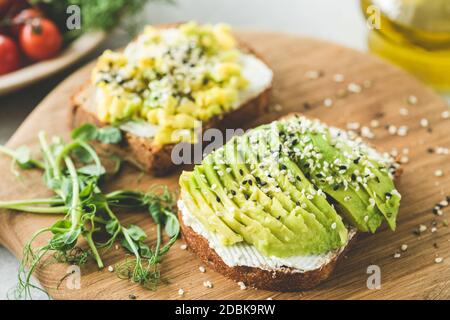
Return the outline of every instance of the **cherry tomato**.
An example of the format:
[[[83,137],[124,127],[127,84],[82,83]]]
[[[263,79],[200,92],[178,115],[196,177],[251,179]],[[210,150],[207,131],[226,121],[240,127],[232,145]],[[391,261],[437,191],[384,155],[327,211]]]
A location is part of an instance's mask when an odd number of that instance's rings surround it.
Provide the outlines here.
[[[26,56],[35,61],[39,61],[51,58],[57,55],[61,48],[62,44],[62,37],[60,32],[53,22],[45,18],[41,19],[37,18],[32,20],[24,25],[19,35],[19,41],[22,49]]]
[[[19,68],[20,64],[20,53],[18,47],[14,41],[9,37],[0,34],[0,75],[2,75],[13,71]]]
[[[42,18],[45,16],[44,15],[41,10],[40,10],[36,8],[29,8],[21,11],[16,15],[13,17],[12,22],[11,33],[16,37],[18,37],[21,29],[22,29],[25,24],[35,18]]]

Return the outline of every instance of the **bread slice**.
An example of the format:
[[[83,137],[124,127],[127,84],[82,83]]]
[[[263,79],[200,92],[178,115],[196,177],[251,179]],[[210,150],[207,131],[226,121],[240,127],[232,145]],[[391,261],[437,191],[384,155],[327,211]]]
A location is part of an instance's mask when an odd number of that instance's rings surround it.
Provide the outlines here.
[[[124,138],[122,142],[119,146],[109,146],[96,145],[105,151],[116,154],[125,160],[133,164],[142,170],[158,176],[164,175],[170,172],[175,166],[171,159],[171,153],[175,145],[174,144],[162,145],[156,144],[151,138],[140,136],[130,132],[124,131]],[[272,81],[258,88],[256,92],[247,96],[244,100],[240,107],[222,115],[214,117],[203,124],[203,130],[210,128],[217,128],[221,130],[228,128],[240,128],[247,122],[260,116],[266,112],[269,101],[270,93],[272,86]],[[96,114],[95,93],[95,87],[88,81],[72,96],[71,103],[71,111],[70,124],[72,128],[88,123],[94,124],[100,127],[108,125],[98,119]],[[239,45],[240,51],[255,58],[267,67],[267,63],[256,53],[245,44],[241,43]],[[257,71],[256,73],[249,72],[254,77],[249,80],[251,86],[253,81],[259,82]],[[175,26],[173,25],[158,26],[164,28],[170,28]]]
[[[183,194],[181,193],[178,203],[178,215],[181,227],[183,237],[189,248],[192,252],[196,254],[205,265],[227,277],[237,282],[241,282],[248,286],[273,291],[289,292],[290,291],[302,291],[312,289],[330,277],[337,263],[353,245],[357,238],[359,233],[355,228],[349,228],[347,244],[339,249],[320,256],[313,256],[305,257],[304,268],[300,269],[298,267],[286,266],[278,261],[275,266],[265,262],[272,259],[260,256],[256,260],[260,266],[252,266],[246,258],[246,263],[230,263],[229,252],[235,252],[240,251],[239,247],[228,252],[217,250],[223,248],[217,237],[203,227],[199,221],[189,212],[183,202]],[[401,168],[397,167],[394,176],[397,183],[402,172]],[[255,251],[244,249],[245,255],[254,253]],[[288,117],[293,116],[293,114],[286,116]],[[246,248],[250,246],[245,244]]]

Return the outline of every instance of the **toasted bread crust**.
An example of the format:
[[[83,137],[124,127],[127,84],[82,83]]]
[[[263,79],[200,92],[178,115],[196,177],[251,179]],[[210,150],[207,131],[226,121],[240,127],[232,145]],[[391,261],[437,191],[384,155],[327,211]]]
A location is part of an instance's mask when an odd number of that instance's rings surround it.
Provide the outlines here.
[[[116,154],[139,168],[156,176],[160,176],[168,174],[175,166],[172,161],[171,156],[174,144],[165,145],[161,146],[153,143],[152,140],[136,136],[130,133],[124,132],[124,138],[120,145],[117,146],[96,144],[96,146],[108,152]],[[202,129],[217,128],[224,131],[227,128],[239,128],[250,119],[254,119],[259,117],[264,114],[269,103],[271,87],[267,87],[262,93],[250,100],[239,108],[223,115],[219,117],[215,117],[205,123]],[[83,96],[83,90],[87,90],[87,83],[78,93],[72,97],[71,101],[70,126],[74,128],[87,123],[90,123],[100,127],[108,125],[99,120],[95,114],[89,111],[85,104],[89,103]]]
[[[240,266],[231,267],[227,265],[215,251],[210,247],[207,239],[197,233],[190,227],[184,224],[181,211],[179,211],[178,215],[184,240],[187,244],[189,249],[198,256],[202,263],[225,276],[237,282],[243,282],[246,286],[250,286],[255,288],[273,291],[291,292],[308,290],[314,288],[329,277],[333,271],[338,261],[354,242],[357,236],[354,236],[347,245],[344,251],[332,259],[329,263],[322,266],[321,268],[305,272],[299,272],[291,268],[282,268],[272,271],[262,269],[254,267]]]

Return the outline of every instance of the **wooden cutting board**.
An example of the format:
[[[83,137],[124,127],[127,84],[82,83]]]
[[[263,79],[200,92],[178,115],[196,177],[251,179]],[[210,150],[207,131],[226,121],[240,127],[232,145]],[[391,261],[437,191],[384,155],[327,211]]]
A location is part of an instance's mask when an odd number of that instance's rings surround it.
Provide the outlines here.
[[[199,272],[200,263],[193,254],[180,248],[184,241],[179,240],[167,256],[161,266],[162,276],[167,281],[154,292],[145,290],[125,280],[120,280],[106,269],[98,270],[93,262],[81,268],[81,289],[69,289],[63,281],[58,289],[58,284],[67,272],[67,264],[49,264],[37,271],[37,278],[55,299],[129,299],[130,294],[140,299],[265,299],[271,297],[275,299],[450,299],[450,229],[442,224],[449,216],[450,208],[444,210],[443,216],[435,216],[432,212],[433,206],[450,194],[450,173],[449,156],[428,152],[429,148],[450,147],[450,120],[444,120],[440,114],[448,108],[436,94],[402,71],[374,57],[339,46],[311,39],[273,33],[243,32],[238,35],[260,52],[276,72],[272,105],[279,105],[284,108],[255,121],[259,123],[275,119],[288,112],[299,111],[333,125],[345,128],[349,122],[357,122],[366,127],[376,117],[381,126],[372,130],[376,137],[371,141],[382,150],[390,151],[394,148],[410,160],[404,166],[404,174],[398,187],[403,197],[397,232],[391,232],[385,228],[376,234],[363,236],[338,266],[333,276],[321,286],[312,291],[301,293],[278,293],[252,289],[240,290],[237,284],[208,269],[205,273]],[[9,142],[8,146],[31,145],[37,150],[37,132],[43,128],[51,135],[68,136],[69,97],[89,76],[92,64],[79,70],[58,86],[36,109],[23,124]],[[1,211],[0,216],[0,238],[2,243],[17,256],[21,256],[23,245],[37,229],[50,225],[55,217]],[[38,172],[25,172],[19,180],[11,174],[9,160],[1,156],[0,161],[0,200],[9,200],[49,195]],[[176,189],[178,174],[160,179],[142,175],[128,166],[114,183],[110,183],[109,188],[123,187],[144,189],[148,186],[157,183],[166,184]],[[154,227],[145,213],[121,215],[125,224],[138,223],[150,234],[154,234]],[[371,265],[378,265],[381,271],[381,290],[367,289],[367,268]],[[103,255],[106,266],[113,265],[123,259],[124,252],[113,249]],[[408,133],[404,136],[389,134],[386,125],[408,126]],[[338,98],[350,83],[364,84],[362,91]],[[420,224],[427,225],[427,230],[419,236],[412,233]],[[393,256],[406,243],[409,248],[398,259]],[[410,94],[419,98],[416,105],[407,104],[407,98]],[[429,129],[420,127],[421,118],[428,118]],[[334,81],[334,74],[342,74],[345,78],[343,82]],[[333,105],[327,108],[322,103],[327,98],[333,99]],[[210,289],[204,287],[202,282],[210,280],[214,287]],[[320,70],[320,77],[314,80],[314,73],[310,70]],[[444,176],[435,177],[435,170],[443,170]],[[183,298],[177,294],[181,287],[186,292]],[[444,257],[443,263],[435,263],[435,257]],[[409,110],[409,115],[403,115],[402,108]],[[437,232],[430,232],[435,223]]]

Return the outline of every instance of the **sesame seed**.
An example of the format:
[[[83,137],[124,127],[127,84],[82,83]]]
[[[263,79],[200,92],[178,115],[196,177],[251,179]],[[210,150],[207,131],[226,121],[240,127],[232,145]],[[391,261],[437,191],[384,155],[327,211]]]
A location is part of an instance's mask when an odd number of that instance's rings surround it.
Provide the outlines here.
[[[408,247],[408,245],[407,244],[403,244],[401,245],[401,249],[403,252],[407,251]]]
[[[402,157],[401,155],[400,162],[400,163],[405,164],[409,162],[409,157],[405,155],[403,155]]]
[[[435,257],[435,263],[437,263],[438,264],[443,262],[444,260],[445,259],[441,257],[437,257],[436,259]]]
[[[358,130],[360,127],[360,123],[358,122],[351,122],[347,123],[347,129],[350,130]]]
[[[444,119],[449,119],[450,117],[450,111],[445,111],[441,113],[441,117]]]
[[[434,233],[438,230],[437,229],[436,227],[432,227],[431,230],[432,233]]]
[[[109,266],[108,269],[109,272],[114,272],[114,267],[113,266]]]
[[[331,226],[332,229],[335,230],[337,226],[337,225],[334,221]]]
[[[398,128],[397,133],[400,136],[406,136],[408,132],[408,127],[406,126],[402,126]]]
[[[183,296],[184,294],[184,290],[180,288],[178,291],[178,295]]]
[[[360,93],[362,91],[362,87],[358,84],[354,83],[350,83],[347,88],[348,91],[352,93]]]
[[[202,266],[201,267],[200,265],[199,270],[201,273],[205,273],[206,272],[206,268]]]
[[[420,121],[420,126],[424,128],[428,127],[429,126],[429,122],[428,119],[424,118],[423,117]]]
[[[397,253],[394,254],[394,258],[397,259],[401,257],[401,254],[397,252]]]
[[[427,230],[427,226],[426,226],[422,224],[419,226],[419,232],[422,233],[426,231]]]
[[[340,74],[336,74],[333,76],[333,80],[338,83],[339,83],[343,82],[345,78],[344,75]]]
[[[239,283],[238,281],[238,284],[240,288],[240,290],[245,290],[247,288],[244,282],[240,281]]]
[[[372,128],[377,128],[381,125],[380,124],[379,120],[375,119],[372,119],[374,120],[371,120],[370,125]]]
[[[395,135],[397,132],[397,127],[393,125],[389,125],[388,127],[388,131],[390,135]]]
[[[209,281],[204,281],[203,284],[204,287],[209,288],[213,288],[213,284]]]
[[[329,107],[328,108],[333,106],[333,100],[330,98],[328,98],[323,101],[325,102],[323,102],[325,107]]]
[[[436,170],[434,174],[436,177],[442,177],[444,173],[443,172],[442,170]]]
[[[282,105],[278,104],[276,104],[273,106],[273,110],[277,112],[281,112],[283,109]]]
[[[406,116],[409,115],[409,110],[406,108],[400,108],[399,111],[400,115]]]
[[[412,95],[408,96],[407,100],[408,104],[412,105],[416,105],[418,102],[418,98],[416,96]]]
[[[349,196],[345,196],[344,199],[345,202],[347,202],[351,200],[351,197]]]
[[[180,244],[180,249],[182,250],[186,250],[187,249],[187,245],[186,244],[182,244],[181,246]]]
[[[322,76],[323,72],[319,70],[310,70],[305,73],[305,77],[311,80],[313,80],[317,79]]]

